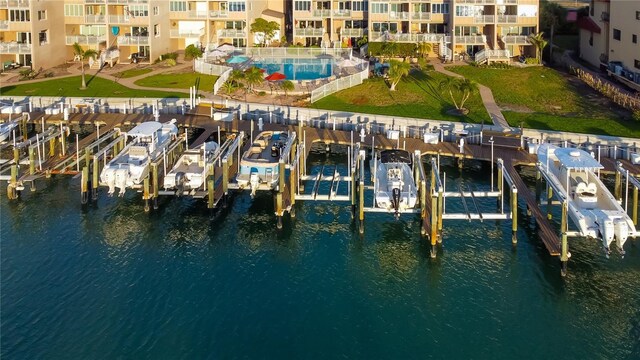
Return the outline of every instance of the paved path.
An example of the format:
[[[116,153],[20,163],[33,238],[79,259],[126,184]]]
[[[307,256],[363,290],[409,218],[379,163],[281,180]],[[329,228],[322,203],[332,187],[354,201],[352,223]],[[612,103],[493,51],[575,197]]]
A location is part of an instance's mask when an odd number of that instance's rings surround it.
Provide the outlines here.
[[[481,84],[478,84],[480,94],[484,105],[487,111],[491,118],[494,125],[501,127],[506,130],[510,129],[510,127],[499,107],[496,103],[491,90],[487,87]],[[465,78],[460,75],[447,70],[446,70],[444,65],[438,62],[434,62],[433,65],[436,71],[446,75],[458,78]]]

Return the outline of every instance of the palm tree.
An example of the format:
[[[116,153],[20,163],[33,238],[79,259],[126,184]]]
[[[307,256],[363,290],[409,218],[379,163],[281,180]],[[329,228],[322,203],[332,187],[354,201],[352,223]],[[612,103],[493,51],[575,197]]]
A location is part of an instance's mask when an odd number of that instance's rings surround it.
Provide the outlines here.
[[[383,42],[383,43],[380,50],[380,55],[382,56],[391,58],[394,57],[397,52],[398,48],[398,44],[397,43],[392,41],[387,41],[389,42]]]
[[[222,88],[229,96],[236,91],[238,87],[237,84],[230,80],[227,80],[227,81],[223,83]]]
[[[430,43],[424,42],[419,42],[417,45],[416,49],[417,51],[423,58],[427,56],[428,53],[432,50],[432,46]]]
[[[457,103],[453,93],[458,91],[458,84],[457,86],[458,79],[448,76],[447,75],[439,84],[439,89],[442,91],[447,91],[449,94],[456,109],[460,108]]]
[[[83,50],[81,46],[76,42],[73,46],[74,55],[79,56],[81,63],[81,69],[82,85],[81,89],[86,89],[85,71],[84,66],[84,60],[91,58],[95,58],[98,54],[96,50],[91,49]]]
[[[263,74],[261,70],[257,67],[254,66],[249,69],[245,72],[245,81],[247,86],[247,90],[252,92],[254,87],[260,85],[264,80]]]
[[[245,77],[245,73],[241,70],[237,69],[233,69],[235,70],[232,70],[229,76],[228,81],[229,81],[233,82],[237,87],[241,84]]]
[[[536,47],[537,51],[537,55],[538,63],[541,64],[542,62],[542,53],[544,49],[547,45],[548,43],[543,37],[544,32],[542,32],[535,34],[531,34],[528,39],[529,42]]]
[[[391,84],[390,87],[390,91],[395,91],[396,85],[400,82],[403,77],[408,75],[410,70],[410,64],[402,61],[394,60],[390,60],[390,67],[388,75],[389,75],[389,80]]]
[[[440,90],[448,91],[453,103],[457,110],[463,110],[465,102],[469,99],[471,95],[478,90],[477,84],[468,79],[447,77],[441,81],[439,85]],[[456,95],[460,97],[460,103],[456,102]]]
[[[458,79],[458,84],[457,89],[462,95],[459,109],[464,109],[464,104],[469,98],[471,94],[477,91],[478,87],[476,83],[470,80],[465,78],[466,79]]]
[[[288,91],[293,91],[295,88],[295,86],[293,82],[289,80],[285,80],[280,83],[280,88],[284,91],[285,97],[286,98],[288,94]]]

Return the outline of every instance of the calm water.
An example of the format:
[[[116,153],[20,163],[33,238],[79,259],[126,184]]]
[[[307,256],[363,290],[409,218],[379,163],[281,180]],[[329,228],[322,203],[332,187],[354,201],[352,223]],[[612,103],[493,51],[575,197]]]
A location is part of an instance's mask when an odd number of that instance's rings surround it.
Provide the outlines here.
[[[294,222],[286,220],[282,233],[275,230],[272,197],[262,194],[252,201],[247,194],[239,195],[225,213],[212,221],[204,203],[187,199],[163,199],[159,210],[145,215],[140,197],[133,193],[123,199],[108,198],[101,192],[97,205],[80,206],[78,181],[68,178],[51,179],[47,190],[27,194],[22,200],[10,202],[1,196],[1,355],[3,359],[188,358],[444,358],[539,359],[543,358],[638,359],[640,355],[640,254],[637,241],[627,244],[628,257],[605,259],[595,241],[574,240],[568,278],[560,278],[558,259],[549,257],[537,237],[535,227],[520,214],[519,244],[513,250],[510,241],[510,222],[445,222],[444,249],[435,260],[430,259],[425,241],[420,239],[418,219],[407,215],[398,221],[381,214],[367,216],[364,238],[354,232],[346,204],[301,202]],[[478,189],[487,188],[487,182],[478,182],[488,168],[471,162],[462,175],[454,167],[446,166],[448,186],[473,180]],[[316,172],[319,163],[340,160],[322,155],[309,158]],[[452,200],[447,206],[449,213],[460,209]]]
[[[313,80],[328,77],[332,75],[332,70],[334,63],[334,59],[319,59],[313,58],[309,59],[299,58],[286,58],[282,59],[266,59],[262,62],[255,62],[253,65],[266,70],[267,74],[271,74],[275,72],[279,72],[285,75],[288,80]]]

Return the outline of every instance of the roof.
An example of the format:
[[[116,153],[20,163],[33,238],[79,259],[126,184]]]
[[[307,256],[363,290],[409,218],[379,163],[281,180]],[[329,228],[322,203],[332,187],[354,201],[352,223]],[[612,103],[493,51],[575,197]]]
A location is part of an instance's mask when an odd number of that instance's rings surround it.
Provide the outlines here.
[[[154,121],[148,121],[150,122],[145,122],[138,125],[131,130],[127,134],[131,136],[140,136],[138,137],[146,136],[150,136],[162,128],[162,124],[158,122]]]
[[[264,15],[280,19],[284,18],[284,13],[275,10],[267,9],[262,12],[262,15]]]
[[[591,18],[589,17],[579,17],[576,23],[578,26],[580,28],[591,32],[600,34],[601,30],[597,23]]]
[[[588,153],[584,151],[573,148],[556,148],[554,152],[556,156],[560,162],[565,168],[572,169],[597,169],[604,168],[601,164]]]

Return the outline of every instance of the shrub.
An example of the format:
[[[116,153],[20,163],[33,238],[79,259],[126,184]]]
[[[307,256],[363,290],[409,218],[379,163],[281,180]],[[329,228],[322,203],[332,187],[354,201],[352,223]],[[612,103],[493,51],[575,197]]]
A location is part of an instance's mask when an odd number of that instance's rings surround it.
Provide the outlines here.
[[[525,64],[539,64],[539,59],[531,57],[527,57],[526,59],[525,57]]]
[[[634,111],[633,115],[633,119],[637,121],[640,121],[640,110],[635,110],[637,111]]]
[[[44,76],[45,78],[49,78],[54,77],[54,73],[52,72],[48,72],[44,74]]]
[[[265,96],[266,94],[266,92],[265,91],[261,91],[256,95],[261,96]]]
[[[176,66],[177,64],[176,60],[170,58],[165,61],[165,63],[166,65],[171,67],[172,66]]]
[[[29,80],[35,78],[37,75],[37,73],[29,68],[27,68],[19,71],[20,79],[21,80]]]

